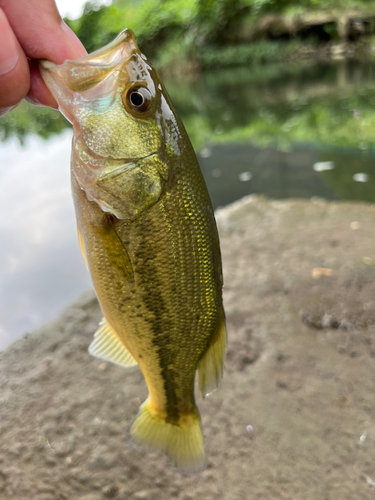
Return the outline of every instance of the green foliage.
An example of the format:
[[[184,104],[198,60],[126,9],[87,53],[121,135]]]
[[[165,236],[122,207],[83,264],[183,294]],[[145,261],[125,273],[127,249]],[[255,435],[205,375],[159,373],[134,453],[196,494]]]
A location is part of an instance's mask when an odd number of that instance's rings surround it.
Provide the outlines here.
[[[138,42],[142,49],[154,53],[157,45],[159,49],[171,36],[184,33],[186,27],[196,15],[196,0],[140,0],[131,2],[116,2],[109,6],[96,7],[93,3],[87,3],[83,15],[76,21],[68,21],[70,26],[81,40],[89,52],[103,46],[125,28],[130,28],[136,33]]]
[[[327,65],[319,66],[306,64],[276,65],[257,66],[243,69],[207,74],[195,81],[174,83],[166,81],[169,93],[184,122],[195,148],[199,150],[205,143],[244,142],[251,141],[261,145],[276,144],[283,149],[289,149],[293,142],[308,142],[322,145],[344,147],[350,146],[365,149],[375,148],[375,137],[373,133],[375,126],[375,86],[372,81],[372,72],[375,68],[374,64],[360,65],[350,68],[345,65]],[[350,73],[356,79],[351,82]],[[360,74],[360,86],[357,79]],[[341,79],[346,75],[347,81]]]
[[[243,0],[247,3],[253,6],[252,13],[261,13],[276,12],[288,14],[289,13],[298,13],[300,14],[307,11],[322,11],[320,12],[336,10],[340,11],[354,9],[356,8],[367,11],[371,6],[369,0],[345,0],[345,3],[341,0],[302,0],[298,1],[294,0]]]
[[[16,136],[22,144],[27,134],[35,133],[44,138],[47,138],[52,135],[60,132],[65,128],[69,126],[69,124],[58,111],[45,107],[39,107],[33,106],[24,101],[20,105],[9,113],[0,118],[0,137],[4,140],[12,136]]]
[[[255,42],[251,44],[234,45],[221,48],[207,48],[202,51],[200,60],[203,68],[208,68],[212,69],[220,67],[224,67],[248,64],[256,65],[288,59],[291,55],[297,51],[300,45],[297,41],[293,41],[286,43],[282,43],[275,41],[264,40]]]
[[[214,139],[215,142],[238,142],[247,141],[250,137],[253,142],[264,145],[276,142],[284,148],[288,149],[293,142],[309,142],[322,145],[370,148],[375,148],[375,138],[373,132],[375,125],[375,115],[372,110],[364,110],[360,120],[355,118],[351,109],[343,110],[339,113],[333,111],[337,103],[330,97],[320,101],[310,103],[296,113],[287,113],[281,115],[268,109],[261,109],[258,115],[252,118],[246,126],[234,128]]]
[[[73,21],[66,20],[67,24],[73,29],[89,53],[104,45],[116,36],[117,32],[113,30],[109,24],[105,22],[105,16],[108,10],[104,7],[97,7],[92,3],[86,3],[85,5],[83,14],[79,20]]]
[[[241,17],[245,13],[249,12],[251,6],[247,0],[198,0],[198,10],[193,25],[196,32],[198,45],[203,45],[207,43],[217,43],[221,44],[224,42],[236,23]]]
[[[296,40],[285,42],[260,39],[251,43],[239,43],[238,32],[246,25],[248,31],[260,17],[270,12],[286,14],[297,13],[301,15],[312,10],[321,12],[334,10],[342,11],[343,7],[341,0],[123,0],[119,0],[108,7],[87,1],[82,17],[74,21],[66,20],[82,41],[89,52],[105,45],[127,26],[135,32],[141,50],[146,53],[157,69],[184,78],[188,73],[203,69],[215,69],[244,65],[251,67],[251,71],[244,69],[248,81],[250,72],[253,77],[266,82],[280,74],[282,66],[270,63],[289,61],[296,57],[303,46]],[[284,141],[293,137],[303,140],[309,137],[317,139],[327,133],[327,140],[333,140],[328,129],[322,131],[321,126],[328,118],[322,110],[310,108],[308,118],[302,111],[297,125],[286,130],[282,116],[271,124],[259,115],[255,115],[263,105],[264,97],[254,84],[244,97],[249,115],[258,116],[258,120],[247,124],[241,118],[239,130],[232,129],[227,137],[225,132],[219,137],[211,131],[217,126],[216,115],[206,119],[191,115],[191,102],[181,103],[181,83],[179,80],[177,101],[183,110],[190,110],[185,117],[188,122],[198,124],[202,133],[190,132],[202,138],[205,133],[214,140],[231,139],[252,134],[262,140],[268,140],[276,134]],[[0,137],[5,138],[15,134],[21,141],[27,133],[35,132],[44,137],[62,130],[68,124],[58,113],[49,109],[32,107],[24,103],[0,120]],[[358,141],[359,132],[366,137],[371,134],[368,129],[349,131],[352,124],[349,120],[335,140],[343,141],[347,140]],[[344,8],[358,8],[365,12],[375,8],[365,0],[347,0]],[[197,102],[201,97],[184,87],[184,95]],[[233,80],[231,71],[225,75],[229,86]],[[316,125],[312,126],[314,114],[320,117]],[[329,32],[331,39],[337,36],[334,29]],[[250,90],[255,97],[250,106]],[[269,102],[264,107],[269,111]],[[279,102],[286,98],[282,95]],[[221,106],[228,106],[225,101]],[[225,77],[223,72],[219,79]]]

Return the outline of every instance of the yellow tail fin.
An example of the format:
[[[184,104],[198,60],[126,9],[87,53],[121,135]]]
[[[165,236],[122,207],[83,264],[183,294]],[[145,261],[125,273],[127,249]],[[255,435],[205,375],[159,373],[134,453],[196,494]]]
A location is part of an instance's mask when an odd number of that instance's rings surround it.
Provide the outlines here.
[[[152,450],[159,450],[165,453],[177,468],[184,472],[189,473],[199,472],[205,468],[205,457],[204,453],[203,440],[200,427],[200,421],[198,413],[184,417],[183,422],[178,425],[170,423],[159,417],[152,410],[152,409],[148,398],[140,408],[139,412],[130,430],[131,436],[136,443],[147,447]]]

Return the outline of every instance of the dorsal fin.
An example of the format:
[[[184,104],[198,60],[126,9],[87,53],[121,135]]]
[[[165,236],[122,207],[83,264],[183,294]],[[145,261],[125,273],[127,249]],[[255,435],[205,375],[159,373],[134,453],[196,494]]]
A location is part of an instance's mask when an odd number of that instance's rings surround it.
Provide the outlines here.
[[[90,345],[88,350],[91,355],[100,359],[114,363],[123,366],[133,366],[137,364],[137,362],[121,341],[116,333],[104,317],[99,325],[99,328],[94,335],[94,338]]]

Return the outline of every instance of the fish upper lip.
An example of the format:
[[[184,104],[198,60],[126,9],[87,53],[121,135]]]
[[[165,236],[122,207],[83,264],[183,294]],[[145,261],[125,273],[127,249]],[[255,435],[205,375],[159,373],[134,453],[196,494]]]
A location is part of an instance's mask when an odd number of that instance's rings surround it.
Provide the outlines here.
[[[105,57],[106,53],[112,51],[116,51],[121,45],[125,43],[129,44],[129,48],[128,53],[130,58],[132,53],[139,50],[136,44],[134,33],[129,29],[125,29],[113,40],[104,47],[100,48],[93,52],[82,57],[75,59],[68,59],[66,60],[72,63],[76,62],[78,64],[90,64],[93,58],[97,60],[101,57]],[[56,64],[44,59],[39,59],[39,64],[42,68],[47,70],[63,66],[66,61],[60,64]]]
[[[39,61],[39,65],[43,67],[43,68],[48,70],[49,69],[53,68],[57,66],[56,64],[51,62],[51,61],[43,59],[42,59],[40,60]]]

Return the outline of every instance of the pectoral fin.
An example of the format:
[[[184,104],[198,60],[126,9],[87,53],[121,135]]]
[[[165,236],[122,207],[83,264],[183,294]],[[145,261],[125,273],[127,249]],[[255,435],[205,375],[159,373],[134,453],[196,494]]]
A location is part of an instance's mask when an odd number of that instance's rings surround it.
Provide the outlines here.
[[[221,380],[223,373],[223,369],[226,351],[227,338],[226,331],[224,311],[223,310],[219,318],[217,328],[205,353],[198,363],[198,381],[201,394],[203,398],[212,393],[218,386]]]
[[[88,350],[91,355],[100,359],[114,363],[125,367],[137,365],[137,362],[124,345],[119,338],[117,334],[105,319],[104,317],[100,323],[99,328],[94,335],[94,339],[91,343]]]
[[[113,225],[113,217],[107,214],[103,219],[103,224],[99,227],[94,227],[101,240],[102,245],[106,252],[112,265],[124,276],[126,280],[130,283],[134,281],[134,272],[127,250],[117,233]]]
[[[87,256],[85,248],[84,240],[82,234],[77,225],[77,230],[79,247],[85,263],[87,269],[88,269],[88,265]]]

